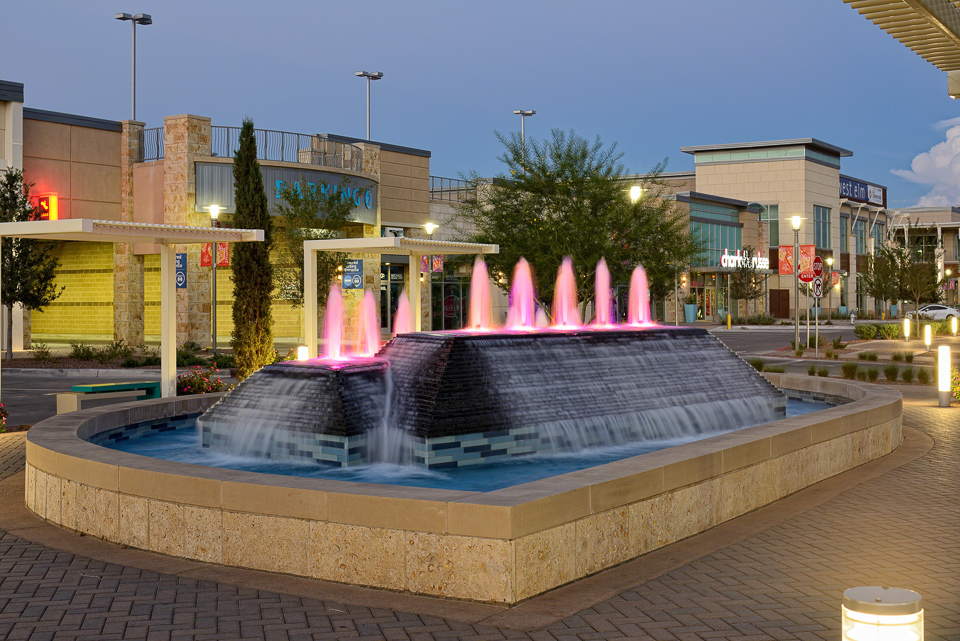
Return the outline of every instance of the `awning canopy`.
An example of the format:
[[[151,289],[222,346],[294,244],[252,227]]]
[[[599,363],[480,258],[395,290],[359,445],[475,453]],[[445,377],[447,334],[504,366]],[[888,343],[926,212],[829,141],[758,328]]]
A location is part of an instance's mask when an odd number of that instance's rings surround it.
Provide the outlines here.
[[[264,230],[216,228],[80,219],[64,219],[62,220],[0,223],[0,237],[13,237],[40,240],[60,241],[148,243],[160,245],[161,279],[160,295],[161,299],[161,393],[163,397],[176,396],[176,257],[170,246],[180,244],[223,242],[263,242]]]

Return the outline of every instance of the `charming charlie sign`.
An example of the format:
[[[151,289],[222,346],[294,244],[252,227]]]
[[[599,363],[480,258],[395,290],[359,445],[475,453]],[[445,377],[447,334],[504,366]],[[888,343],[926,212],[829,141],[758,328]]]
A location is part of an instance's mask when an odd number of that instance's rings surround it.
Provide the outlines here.
[[[769,258],[762,256],[759,251],[754,255],[749,255],[739,249],[733,254],[728,254],[726,248],[720,260],[720,266],[726,268],[738,268],[746,266],[750,266],[756,269],[763,270],[769,269]]]

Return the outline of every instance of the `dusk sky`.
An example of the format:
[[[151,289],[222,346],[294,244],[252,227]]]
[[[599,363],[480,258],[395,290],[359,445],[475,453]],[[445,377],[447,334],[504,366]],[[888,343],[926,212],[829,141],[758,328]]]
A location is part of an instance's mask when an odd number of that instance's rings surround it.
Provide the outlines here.
[[[130,118],[130,23],[113,20],[115,12],[151,13],[155,24],[137,28],[137,116],[149,127],[162,126],[164,116],[188,113],[212,117],[213,124],[238,126],[245,115],[253,118],[256,128],[365,137],[365,80],[353,76],[357,70],[382,71],[386,76],[372,85],[372,139],[432,151],[431,174],[453,178],[473,170],[488,176],[502,171],[495,132],[519,131],[520,121],[513,109],[534,109],[538,114],[526,120],[526,136],[540,138],[556,127],[617,144],[629,172],[644,172],[668,156],[668,172],[693,169],[693,156],[679,152],[682,146],[812,137],[854,152],[842,161],[841,173],[888,187],[888,207],[960,204],[960,106],[947,97],[946,76],[839,0],[710,0],[606,2],[501,2],[429,1],[400,2],[234,1],[138,0],[134,3],[93,1],[7,0],[0,9],[0,79],[25,83],[26,107],[118,120]]]

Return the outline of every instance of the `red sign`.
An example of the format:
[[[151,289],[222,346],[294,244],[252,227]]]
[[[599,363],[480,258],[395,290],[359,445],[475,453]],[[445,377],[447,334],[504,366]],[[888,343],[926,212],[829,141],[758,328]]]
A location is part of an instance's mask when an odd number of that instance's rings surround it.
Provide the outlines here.
[[[820,278],[823,274],[823,261],[821,256],[815,256],[813,263],[813,272],[816,277]]]
[[[801,282],[810,283],[815,275],[813,265],[815,254],[815,245],[800,245],[800,254],[798,262],[799,272],[799,278]]]
[[[36,210],[39,215],[40,220],[58,220],[58,195],[54,193],[38,196]]]
[[[217,254],[218,258],[217,267],[230,267],[229,243],[224,242],[218,243]],[[212,267],[212,244],[208,243],[202,245],[201,254],[201,267]]]
[[[833,271],[830,273],[831,277],[831,285],[835,287],[840,284],[840,275],[839,271]]]
[[[788,246],[780,245],[779,248],[779,252],[778,275],[791,275],[794,273],[793,260],[793,246],[787,245]]]

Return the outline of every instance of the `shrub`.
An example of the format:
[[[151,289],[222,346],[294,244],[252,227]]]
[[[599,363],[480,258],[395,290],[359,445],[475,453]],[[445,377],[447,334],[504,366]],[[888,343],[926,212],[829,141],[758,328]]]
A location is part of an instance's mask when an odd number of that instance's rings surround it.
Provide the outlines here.
[[[71,349],[69,355],[70,358],[80,360],[94,360],[96,350],[92,347],[82,342],[70,342]]]
[[[843,363],[841,367],[842,369],[842,378],[852,380],[856,377],[859,367],[856,363]]]
[[[877,330],[876,326],[871,324],[861,324],[854,327],[854,332],[857,337],[862,340],[871,340],[876,336]]]
[[[870,382],[875,382],[878,378],[879,374],[879,370],[876,368],[871,368],[867,370],[867,377]]]
[[[879,330],[880,338],[887,340],[891,340],[903,338],[903,330],[901,324],[885,324],[879,326]]]
[[[196,353],[202,351],[203,349],[201,345],[193,341],[185,341],[181,347],[184,350],[195,354]]]
[[[5,432],[7,423],[8,416],[8,412],[5,408],[4,404],[0,401],[0,431]]]
[[[911,352],[905,352],[904,354],[904,358],[907,364],[912,364],[914,359],[914,354]]]
[[[227,369],[235,367],[235,360],[232,354],[218,353],[212,357],[212,361],[215,366],[221,369]]]
[[[917,380],[919,384],[926,385],[930,384],[932,378],[929,370],[924,368],[919,368],[917,372]]]
[[[35,361],[47,362],[53,360],[51,353],[48,347],[45,343],[33,343],[31,347],[32,356]]]
[[[904,354],[901,352],[894,352],[892,355],[892,361],[897,362],[903,362],[904,358]]]
[[[124,341],[120,339],[100,348],[93,349],[93,359],[101,363],[106,363],[121,359],[125,359],[131,356],[134,351],[132,347],[126,345]]]
[[[821,377],[828,377],[829,375],[829,368],[825,367],[822,367],[817,370],[817,375]]]
[[[785,371],[784,366],[766,366],[764,371],[772,373],[784,373]]]
[[[833,359],[835,355],[835,352],[831,349],[827,348],[825,352],[825,357],[828,359]]]
[[[819,344],[819,338],[815,335],[813,335],[808,338],[807,345],[808,347],[813,349],[817,348]]]
[[[190,373],[180,375],[177,379],[177,395],[196,394],[223,391],[225,387],[222,381],[217,374],[219,374],[219,370],[212,366],[205,369],[198,367],[193,367]]]
[[[899,366],[892,364],[884,367],[883,371],[886,379],[892,382],[897,380],[898,375],[899,371]]]
[[[142,364],[142,362],[136,358],[131,356],[124,359],[120,364],[121,367],[127,368],[131,368],[140,367]]]
[[[905,367],[901,372],[901,379],[906,383],[912,383],[914,376],[914,371],[912,367]]]
[[[847,345],[842,342],[842,338],[838,336],[838,337],[834,338],[832,344],[833,349],[838,350],[846,349]]]
[[[802,357],[804,352],[804,348],[799,348],[794,351],[796,357],[800,358]]]
[[[951,389],[953,393],[954,398],[958,401],[960,401],[960,369],[956,368],[953,368],[951,374]],[[0,407],[2,407],[1,403]]]
[[[149,348],[144,345],[138,348],[142,366],[155,366],[161,364],[161,359],[158,350]]]
[[[764,366],[765,362],[762,358],[751,358],[748,362],[756,371],[761,372],[764,370]]]
[[[177,367],[204,366],[209,364],[207,360],[198,356],[194,352],[179,347],[176,351],[176,355]]]
[[[772,325],[777,321],[771,314],[765,313],[764,314],[748,316],[748,317],[745,321],[746,324],[757,325]]]
[[[813,377],[816,373],[817,367],[815,364],[811,364],[808,368],[808,375]]]
[[[876,362],[878,359],[878,355],[876,352],[868,351],[858,353],[858,359],[864,361]]]
[[[839,355],[838,353],[834,353],[833,358],[835,360],[839,360]]]
[[[865,382],[867,377],[867,373],[863,370],[858,370],[856,373],[856,378],[858,381]]]

